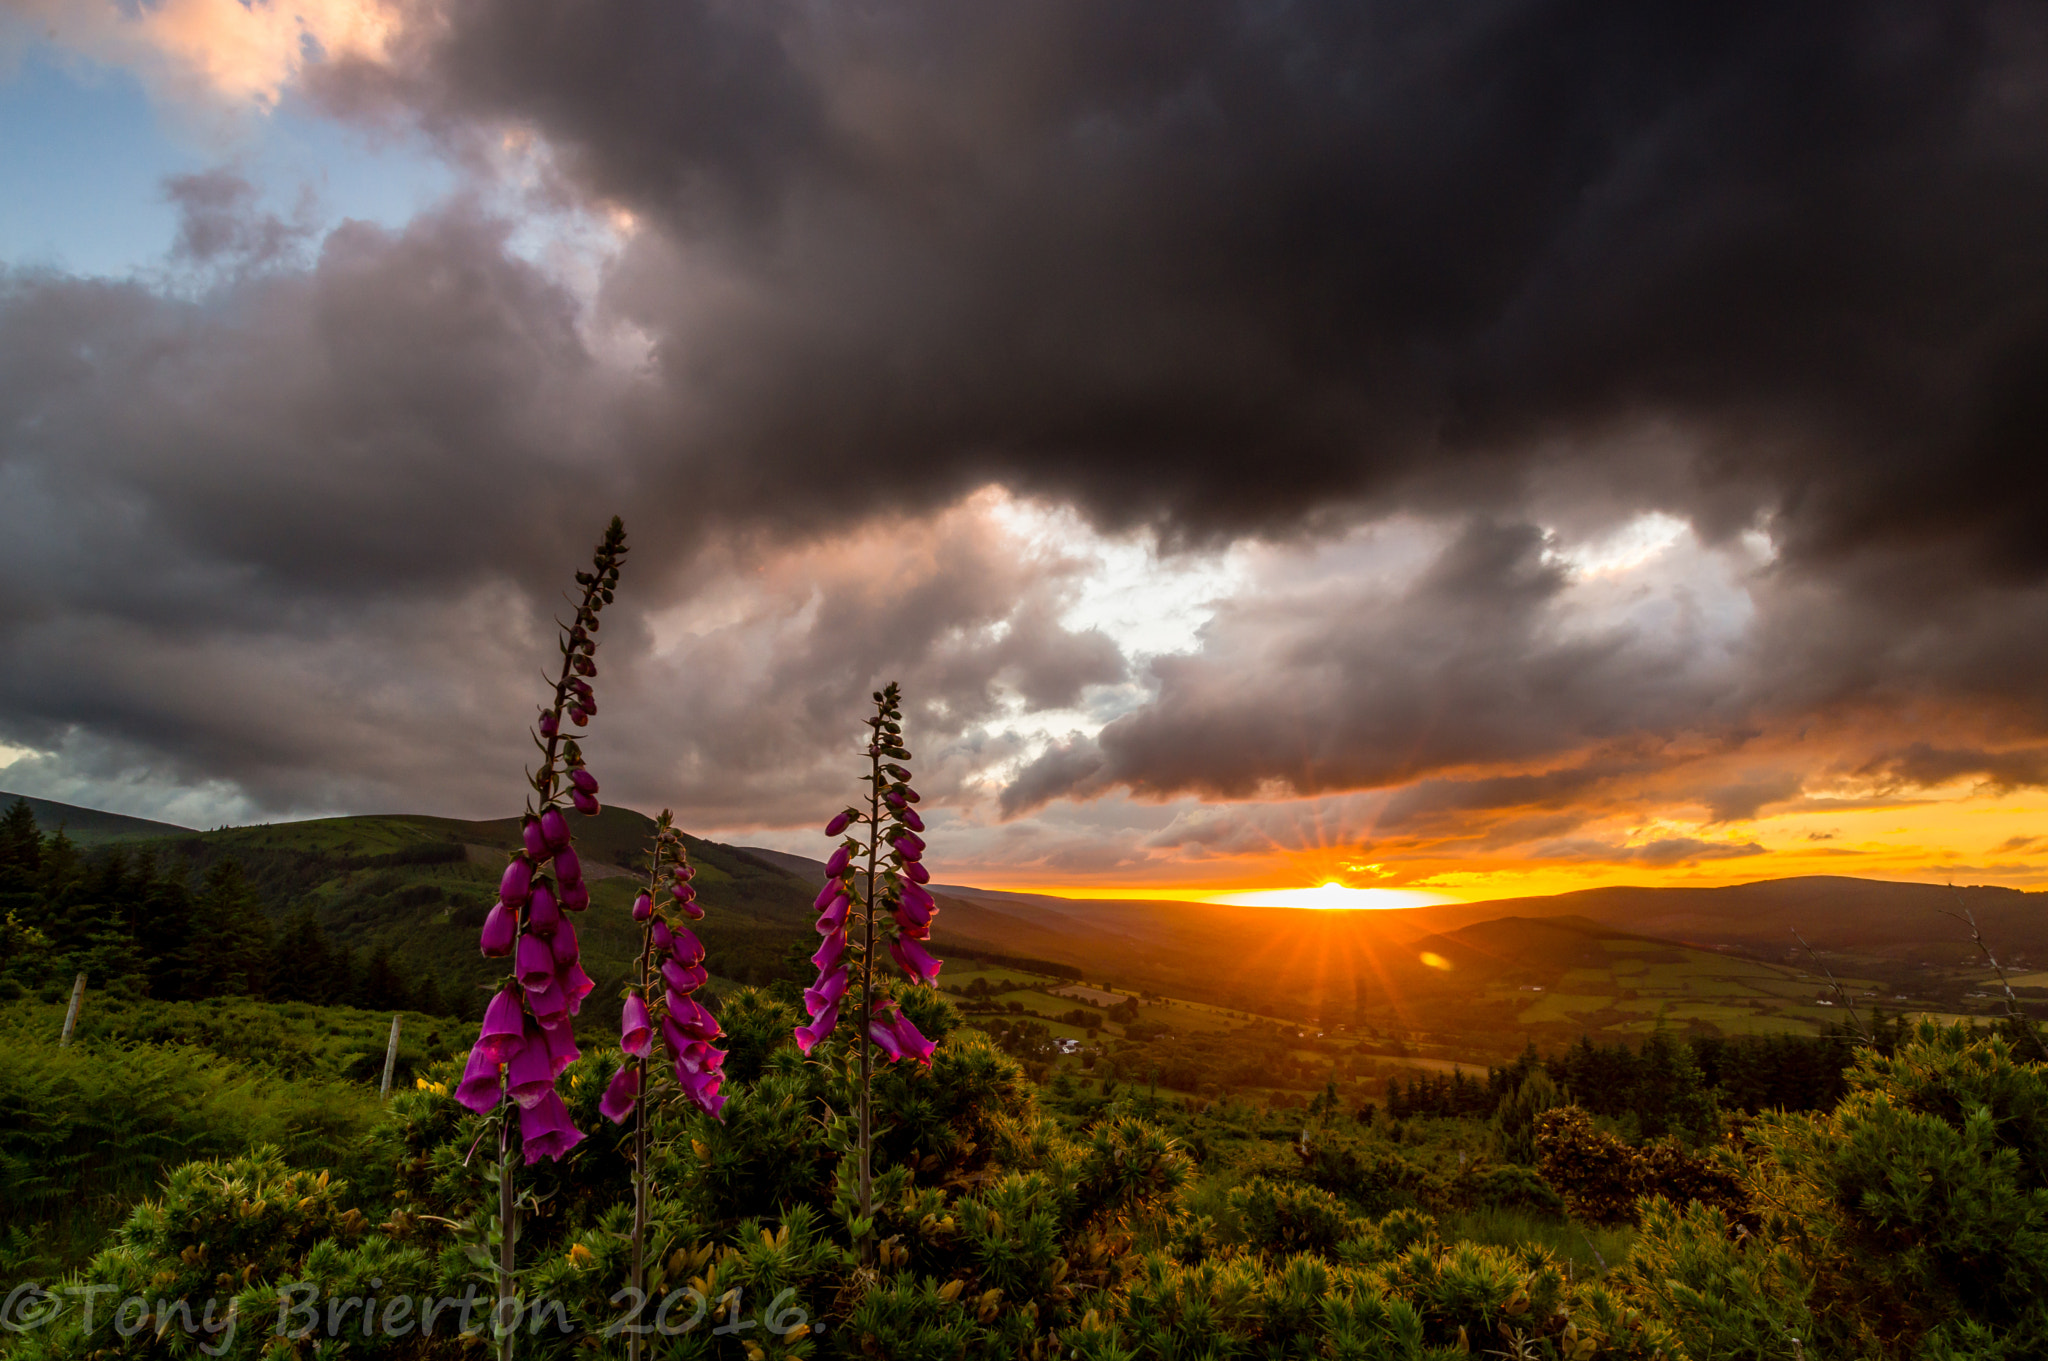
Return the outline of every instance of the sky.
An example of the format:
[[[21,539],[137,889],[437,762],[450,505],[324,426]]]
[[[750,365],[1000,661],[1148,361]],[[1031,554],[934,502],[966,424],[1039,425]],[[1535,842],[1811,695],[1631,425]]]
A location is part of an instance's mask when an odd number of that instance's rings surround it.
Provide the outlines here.
[[[854,794],[867,693],[900,680],[940,877],[992,887],[1363,905],[1821,874],[2048,887],[2048,13],[2032,3],[1628,3],[1221,0],[758,0],[0,0],[0,788],[198,826],[368,812],[513,814],[563,587],[614,512],[634,545],[604,640],[589,757],[608,797],[724,840],[822,854],[820,823]]]

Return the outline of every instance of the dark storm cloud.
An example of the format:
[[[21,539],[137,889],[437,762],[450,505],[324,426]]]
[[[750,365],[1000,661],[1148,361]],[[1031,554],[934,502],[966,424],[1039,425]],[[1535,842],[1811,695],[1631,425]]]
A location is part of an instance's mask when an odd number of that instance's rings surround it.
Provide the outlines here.
[[[1654,483],[1719,531],[1774,509],[1788,552],[1829,555],[1899,538],[1940,541],[1982,569],[2032,576],[2048,564],[2040,443],[2048,428],[2048,86],[2042,10],[2012,3],[1629,4],[1235,3],[1218,0],[846,6],[638,0],[564,7],[541,0],[450,0],[392,66],[339,65],[316,76],[337,108],[405,99],[456,141],[481,118],[537,127],[573,186],[629,207],[726,279],[722,304],[645,271],[618,305],[656,332],[674,406],[652,450],[744,500],[859,496],[819,472],[886,453],[919,466],[924,496],[944,496],[991,477],[1079,499],[1105,520],[1149,519],[1178,534],[1281,528],[1349,498],[1513,503],[1531,449],[1583,441],[1640,417],[1673,421],[1688,437],[1675,471],[1588,469]]]

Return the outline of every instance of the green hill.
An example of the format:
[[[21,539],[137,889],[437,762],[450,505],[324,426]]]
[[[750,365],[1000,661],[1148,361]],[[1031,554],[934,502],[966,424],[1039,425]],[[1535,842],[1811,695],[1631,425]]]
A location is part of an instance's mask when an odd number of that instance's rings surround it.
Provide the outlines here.
[[[0,792],[0,810],[10,806],[18,799],[26,802],[46,835],[61,830],[75,843],[86,846],[152,839],[186,834],[191,830],[178,825],[127,816],[14,793]]]

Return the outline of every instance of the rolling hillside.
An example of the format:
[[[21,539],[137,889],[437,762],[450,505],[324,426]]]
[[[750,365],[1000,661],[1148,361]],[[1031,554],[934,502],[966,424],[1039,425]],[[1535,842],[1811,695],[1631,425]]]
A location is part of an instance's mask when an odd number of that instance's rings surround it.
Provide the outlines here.
[[[188,834],[190,830],[179,825],[137,818],[14,793],[0,792],[0,808],[11,806],[18,798],[27,803],[45,835],[62,829],[69,839],[82,846],[145,840]]]

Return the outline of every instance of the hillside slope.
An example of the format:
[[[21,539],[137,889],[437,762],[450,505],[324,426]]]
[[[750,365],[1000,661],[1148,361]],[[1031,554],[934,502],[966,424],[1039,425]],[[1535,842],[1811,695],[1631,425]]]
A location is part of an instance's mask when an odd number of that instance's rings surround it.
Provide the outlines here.
[[[48,835],[61,829],[72,842],[85,846],[152,839],[189,833],[191,829],[174,824],[132,817],[9,792],[0,792],[0,810],[9,807],[18,799],[27,803],[42,831]]]

